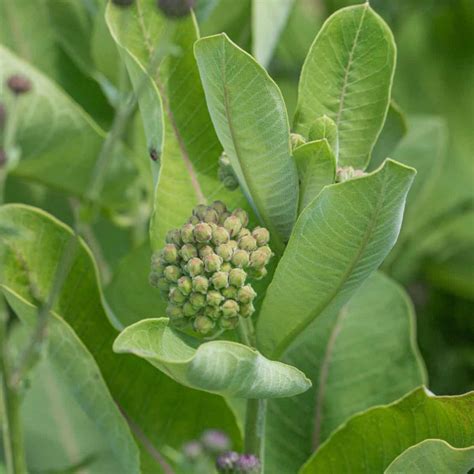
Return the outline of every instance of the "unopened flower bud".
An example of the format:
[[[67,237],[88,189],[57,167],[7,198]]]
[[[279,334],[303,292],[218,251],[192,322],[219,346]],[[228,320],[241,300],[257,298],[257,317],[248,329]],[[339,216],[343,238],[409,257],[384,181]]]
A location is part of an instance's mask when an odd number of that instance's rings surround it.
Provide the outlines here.
[[[239,454],[233,451],[229,451],[218,456],[216,461],[216,465],[217,471],[221,474],[229,474],[233,473],[236,463],[239,458]]]
[[[221,329],[227,330],[234,329],[238,326],[239,322],[239,318],[237,317],[238,316],[229,318],[223,317],[221,317],[219,321],[219,325]]]
[[[220,308],[217,306],[216,306],[209,305],[204,308],[204,315],[214,320],[219,319],[221,312],[220,313]]]
[[[199,333],[204,335],[207,334],[214,329],[215,325],[215,322],[210,318],[204,315],[198,315],[195,319],[193,323],[193,327],[195,331]]]
[[[195,315],[199,310],[199,308],[195,308],[188,300],[187,302],[185,302],[182,308],[184,316],[187,317],[191,317]]]
[[[235,268],[230,271],[229,276],[229,284],[234,286],[238,288],[243,286],[247,277],[247,273],[245,271],[240,268]]]
[[[193,243],[194,241],[194,225],[189,223],[188,224],[184,224],[181,228],[180,233],[181,235],[181,239],[183,243]]]
[[[9,77],[7,81],[7,85],[12,92],[16,95],[20,95],[28,92],[31,90],[32,84],[28,78],[20,74],[16,74]]]
[[[151,286],[156,287],[158,286],[158,283],[161,278],[162,278],[162,274],[159,273],[155,271],[151,271],[149,275],[149,282]],[[165,280],[166,282],[166,279]]]
[[[213,208],[209,207],[208,207],[203,217],[203,221],[206,223],[210,223],[217,224],[219,219],[219,216],[217,212]]]
[[[228,450],[230,448],[231,444],[229,437],[221,431],[215,430],[206,430],[201,437],[201,441],[205,449],[213,453],[221,453]]]
[[[209,255],[214,254],[214,252],[213,248],[209,245],[199,244],[198,250],[199,256],[203,261],[205,257]]]
[[[267,274],[268,272],[266,268],[264,266],[263,268],[257,269],[252,269],[251,275],[253,279],[259,280],[263,279]]]
[[[211,240],[212,236],[212,230],[209,224],[202,222],[195,225],[194,230],[194,237],[197,242],[203,243],[208,242]]]
[[[174,283],[178,281],[178,280],[182,275],[181,269],[175,265],[168,265],[164,270],[164,275],[167,280]]]
[[[168,232],[165,239],[167,243],[171,244],[175,244],[177,246],[181,245],[181,234],[179,229],[173,229],[169,231]]]
[[[224,300],[224,296],[218,291],[214,290],[209,290],[206,296],[206,298],[207,304],[213,306],[219,306],[222,302]]]
[[[219,216],[223,213],[227,211],[226,205],[221,201],[217,201],[219,200],[212,202],[211,206],[217,213]]]
[[[201,222],[201,221],[197,216],[191,215],[193,216],[190,216],[187,222],[188,224],[192,224],[193,226]]]
[[[228,243],[222,244],[217,247],[216,250],[217,255],[222,258],[223,261],[230,261],[234,252],[234,249],[232,245],[231,245],[229,241]]]
[[[218,226],[213,231],[212,236],[212,240],[215,245],[218,245],[223,244],[228,242],[230,238],[229,233],[224,227]]]
[[[248,266],[249,262],[249,254],[246,250],[239,249],[234,252],[234,253],[232,257],[232,263],[237,267],[241,268],[245,268]]]
[[[192,281],[190,277],[186,276],[183,276],[178,279],[177,284],[179,289],[183,295],[188,295],[191,293],[192,289]]]
[[[221,271],[228,273],[230,272],[233,267],[232,266],[230,262],[224,262],[221,266],[220,272]]]
[[[238,217],[234,215],[230,215],[224,222],[224,226],[228,231],[231,237],[232,237],[238,234],[242,227],[242,223],[239,217]]]
[[[186,268],[188,272],[191,277],[194,277],[203,273],[204,269],[204,264],[202,260],[198,258],[194,257],[189,260],[186,265]]]
[[[155,285],[160,291],[168,293],[170,286],[170,282],[167,278],[163,277],[159,278],[158,278]]]
[[[178,260],[178,249],[176,245],[174,244],[166,244],[162,252],[162,257],[165,262],[168,263],[172,264],[177,262]]]
[[[170,289],[169,294],[169,300],[174,303],[179,305],[184,303],[186,300],[186,296],[182,293],[178,287],[174,287]]]
[[[218,289],[226,288],[228,285],[228,273],[222,272],[223,271],[218,271],[213,274],[211,278],[212,283],[215,288]]]
[[[257,227],[253,230],[252,235],[256,240],[257,244],[259,247],[267,245],[270,239],[270,235],[268,230],[266,228],[258,227]]]
[[[306,143],[306,141],[303,136],[297,133],[291,133],[290,136],[290,140],[292,149],[293,149]]]
[[[201,293],[200,293],[195,292],[191,293],[189,297],[189,301],[192,305],[193,307],[198,308],[203,308],[206,304],[206,299],[205,295]]]
[[[361,177],[367,175],[364,171],[359,169],[355,169],[351,166],[347,166],[345,167],[341,167],[337,168],[336,175],[336,182],[341,183],[339,182],[344,182],[352,179]]]
[[[227,288],[223,288],[221,291],[222,294],[225,298],[230,299],[235,299],[237,298],[237,294],[238,292],[236,287],[232,286],[228,286]]]
[[[231,215],[230,212],[226,211],[225,211],[220,215],[218,224],[222,226],[227,218]]]
[[[235,464],[235,471],[244,474],[260,474],[261,470],[261,464],[259,460],[255,455],[251,454],[241,454]]]
[[[213,273],[219,271],[223,262],[223,259],[219,256],[215,254],[207,255],[204,259],[204,263],[206,272]]]
[[[242,226],[242,227],[246,227],[248,225],[249,219],[247,212],[242,209],[238,208],[231,213],[231,215],[238,217],[241,222]]]
[[[198,217],[201,222],[204,220],[204,216],[208,209],[208,207],[207,206],[203,204],[199,204],[193,209],[192,214],[197,217]]]
[[[242,316],[244,318],[250,317],[255,311],[255,309],[252,303],[241,303],[240,306],[240,316]]]
[[[222,313],[225,318],[232,318],[238,316],[239,310],[239,305],[235,300],[229,299],[223,303],[221,307]]]
[[[252,287],[251,285],[245,285],[238,290],[237,300],[241,303],[247,304],[252,302],[255,298],[256,297],[256,293]]]
[[[256,269],[260,269],[264,267],[268,262],[271,256],[271,253],[269,254],[265,247],[261,247],[251,253],[250,255],[250,259],[249,264],[251,268]]]
[[[206,294],[207,291],[209,286],[209,282],[207,278],[206,277],[202,275],[197,275],[199,276],[194,277],[192,281],[193,291],[196,292]]]
[[[251,251],[255,250],[257,247],[257,242],[256,240],[253,236],[249,235],[241,238],[238,243],[240,249],[242,249],[250,252]]]
[[[197,257],[198,253],[197,249],[196,249],[195,245],[191,244],[184,244],[181,248],[179,252],[179,254],[184,261],[184,262],[188,262],[191,258]]]
[[[203,451],[203,447],[201,443],[199,441],[195,440],[191,440],[183,445],[182,450],[183,453],[186,458],[191,461],[195,461],[202,455]]]
[[[183,312],[181,307],[177,305],[173,304],[168,304],[166,311],[167,316],[171,319],[178,319],[183,317]]]
[[[235,238],[237,242],[238,241],[244,237],[252,234],[249,229],[244,227],[243,227],[239,232]]]

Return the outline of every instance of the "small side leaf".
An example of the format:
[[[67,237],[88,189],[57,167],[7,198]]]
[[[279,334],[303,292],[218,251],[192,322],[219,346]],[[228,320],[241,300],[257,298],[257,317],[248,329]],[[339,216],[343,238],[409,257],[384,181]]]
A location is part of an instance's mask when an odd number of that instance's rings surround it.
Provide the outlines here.
[[[337,157],[339,152],[339,143],[337,127],[333,120],[332,120],[327,116],[325,115],[316,119],[311,126],[308,133],[308,139],[311,141],[326,139],[332,149],[337,161]]]
[[[132,353],[147,360],[160,370],[185,386],[230,397],[245,398],[270,398],[291,396],[304,392],[311,386],[311,382],[297,369],[282,363],[268,360],[252,348],[230,341],[210,341],[199,345],[199,341],[169,327],[169,318],[143,320],[128,327],[117,337],[113,347],[116,353]]]
[[[334,155],[326,139],[309,142],[296,148],[293,152],[293,156],[297,166],[300,182],[300,192],[299,213],[319,194],[323,187],[334,183],[336,170],[336,163]]]

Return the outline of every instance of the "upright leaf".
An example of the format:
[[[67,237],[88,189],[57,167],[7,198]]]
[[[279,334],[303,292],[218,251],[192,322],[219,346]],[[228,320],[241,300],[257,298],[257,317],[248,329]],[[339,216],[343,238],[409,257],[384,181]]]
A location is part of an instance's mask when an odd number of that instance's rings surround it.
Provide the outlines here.
[[[257,329],[258,347],[266,355],[278,358],[297,336],[317,317],[327,311],[337,311],[361,284],[382,262],[395,243],[400,229],[406,197],[416,171],[388,159],[379,170],[364,177],[328,186],[310,203],[299,217],[290,240],[269,287],[260,313]]]
[[[396,51],[393,37],[389,28],[381,18],[366,3],[339,10],[326,21],[311,47],[304,64],[300,78],[298,102],[294,125],[297,132],[306,136],[314,119],[327,114],[336,124],[339,136],[339,162],[341,166],[352,166],[356,168],[365,168],[370,158],[370,154],[384,123],[390,100],[391,88],[395,64]]]
[[[333,434],[309,460],[300,471],[301,474],[323,473],[328,472],[367,474],[384,471],[395,458],[408,448],[427,439],[434,438],[443,439],[455,448],[464,448],[474,445],[474,392],[458,396],[434,396],[422,387],[412,392],[400,400],[392,404],[374,408],[353,417]]]
[[[149,453],[147,440],[159,450],[164,444],[177,448],[190,437],[197,436],[206,428],[220,428],[238,440],[238,432],[233,416],[221,398],[185,388],[154,369],[147,362],[132,356],[115,355],[112,350],[113,341],[118,334],[107,319],[98,282],[96,269],[89,250],[81,243],[74,258],[71,270],[54,307],[49,322],[50,338],[48,347],[55,364],[69,380],[74,394],[90,418],[96,421],[117,451],[117,457],[126,459],[130,452],[126,442],[130,436],[117,406],[126,417],[139,441],[141,450],[140,467],[151,465],[155,467],[145,472],[160,472],[159,464]],[[33,322],[38,310],[33,305],[37,296],[43,300],[49,294],[58,263],[71,235],[71,230],[42,211],[23,205],[8,205],[0,208],[0,226],[15,231],[10,237],[2,235],[2,248],[6,250],[0,257],[0,262],[3,273],[2,288],[15,312],[26,322]],[[136,471],[131,457],[129,473]],[[101,412],[101,406],[107,406],[107,411]]]
[[[415,321],[412,306],[402,288],[380,273],[374,273],[341,310],[323,315],[305,330],[283,357],[284,361],[299,368],[312,379],[313,387],[301,396],[269,401],[267,421],[267,454],[266,465],[270,472],[289,474],[296,472],[314,450],[341,424],[356,413],[376,405],[392,402],[425,382],[423,366],[416,346]]]
[[[337,161],[339,150],[339,143],[337,127],[333,120],[332,120],[327,116],[326,115],[317,118],[312,124],[309,130],[308,135],[308,139],[312,141],[318,140],[325,139],[327,140],[335,156]]]
[[[218,136],[231,162],[243,190],[260,218],[271,231],[275,246],[281,251],[282,242],[288,241],[296,216],[298,197],[298,181],[296,167],[291,157],[289,128],[286,110],[281,92],[263,68],[257,64],[253,58],[229,40],[225,34],[200,39],[196,44],[195,53],[211,116]]]

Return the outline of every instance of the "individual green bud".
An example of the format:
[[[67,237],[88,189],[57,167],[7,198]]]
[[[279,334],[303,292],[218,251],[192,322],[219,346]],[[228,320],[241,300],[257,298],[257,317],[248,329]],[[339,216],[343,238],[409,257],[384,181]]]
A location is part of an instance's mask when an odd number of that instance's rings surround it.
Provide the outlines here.
[[[195,308],[189,301],[186,301],[183,306],[182,308],[183,314],[186,317],[191,317],[195,315],[199,310],[199,308]]]
[[[152,256],[151,268],[152,272],[154,272],[159,275],[163,275],[164,269],[166,265],[165,265],[157,255]]]
[[[255,250],[257,247],[257,243],[256,239],[252,236],[248,235],[241,238],[238,243],[240,249],[245,250],[249,252]]]
[[[169,231],[168,232],[166,236],[165,241],[170,244],[175,244],[176,246],[180,246],[181,244],[181,234],[179,229],[173,229]]]
[[[193,209],[192,214],[198,218],[200,222],[204,221],[204,217],[209,207],[203,204],[199,204]]]
[[[252,303],[243,303],[241,304],[240,305],[240,313],[238,314],[244,318],[250,317],[255,311],[255,309]]]
[[[239,323],[239,319],[238,317],[226,318],[222,317],[219,321],[219,325],[221,329],[226,330],[236,329]]]
[[[217,306],[210,305],[206,306],[204,310],[204,314],[208,317],[214,320],[219,318],[221,314],[220,308]]]
[[[225,244],[229,241],[230,237],[228,231],[223,227],[219,226],[214,229],[213,230],[212,236],[212,240],[215,245]]]
[[[183,304],[186,300],[186,296],[182,293],[178,287],[174,287],[170,289],[168,297],[170,301],[174,303],[179,305]]]
[[[243,270],[240,268],[235,268],[230,271],[229,276],[229,284],[233,286],[238,288],[242,287],[245,283],[247,277],[247,273]]]
[[[195,258],[192,258],[187,262],[186,267],[187,271],[191,277],[194,277],[203,273],[204,269],[204,264],[202,260],[198,258],[194,257]]]
[[[205,243],[210,241],[212,237],[212,229],[210,225],[206,223],[202,222],[195,225],[194,230],[194,237],[197,242],[201,243]]]
[[[219,216],[225,212],[227,211],[226,205],[221,201],[217,200],[211,204],[211,207],[217,212]]]
[[[182,307],[172,303],[169,303],[166,309],[166,315],[171,319],[176,319],[184,317]]]
[[[249,262],[249,254],[246,250],[239,249],[234,252],[234,253],[231,260],[233,265],[240,268],[245,268],[248,266]]]
[[[195,246],[196,245],[191,244],[187,243],[189,244],[184,244],[179,251],[179,254],[182,259],[186,262],[190,260],[190,259],[198,256],[198,252]]]
[[[220,272],[221,271],[228,273],[230,272],[232,268],[233,268],[231,263],[229,262],[224,262],[221,266]]]
[[[155,271],[151,271],[149,275],[149,282],[151,286],[156,287],[158,286],[158,283],[161,278],[162,280],[162,275],[159,273]],[[166,282],[166,279],[165,280]]]
[[[196,216],[193,215],[188,218],[187,223],[192,225],[194,226],[202,221]]]
[[[199,256],[202,260],[208,255],[214,254],[214,248],[209,245],[203,244],[199,244],[198,248],[198,252]]]
[[[173,264],[177,262],[179,258],[177,245],[173,244],[166,244],[162,252],[162,257],[165,262],[171,264]]]
[[[268,252],[268,246],[263,246],[252,252],[250,256],[249,266],[254,269],[260,269],[264,267],[268,262],[271,256],[271,252],[272,251]]]
[[[215,290],[211,290],[207,292],[206,298],[207,304],[211,306],[219,306],[222,302],[224,299],[224,297],[219,291]]]
[[[182,275],[181,269],[175,265],[168,265],[164,270],[164,275],[166,279],[170,282],[176,283],[178,280]]]
[[[254,300],[257,295],[251,285],[246,285],[238,289],[237,301],[238,299],[239,303],[247,304],[250,303]]]
[[[191,292],[193,287],[191,278],[187,276],[183,276],[178,279],[177,284],[179,289],[183,295],[189,295]]]
[[[294,149],[306,143],[306,142],[305,138],[301,135],[297,133],[291,133],[290,136],[290,140],[292,149]]]
[[[217,271],[219,272],[216,272],[212,275],[211,280],[213,285],[216,289],[220,289],[228,287],[228,275],[230,274],[221,271]]]
[[[202,275],[197,275],[199,276],[194,277],[192,281],[192,284],[194,292],[196,292],[206,294],[207,291],[209,286],[209,282],[207,278],[206,277]]]
[[[204,315],[198,315],[195,319],[193,323],[193,327],[195,331],[203,335],[207,334],[213,330],[215,326],[215,322],[210,318]]]
[[[183,243],[194,243],[194,225],[190,223],[189,223],[182,225],[180,232],[181,239]]]
[[[246,227],[248,225],[249,219],[247,212],[240,208],[237,208],[230,214],[237,217],[240,219],[242,226],[242,227]]]
[[[222,258],[223,261],[230,261],[234,252],[234,249],[232,245],[231,245],[229,241],[228,243],[222,244],[217,247],[216,250],[217,255]]]
[[[252,235],[256,240],[257,244],[259,247],[267,245],[270,239],[270,235],[268,230],[265,228],[261,227],[257,227],[252,231]]]
[[[243,227],[239,232],[236,237],[237,242],[238,241],[244,237],[250,235],[251,235],[251,233],[249,229],[245,227]]]
[[[259,280],[263,279],[267,274],[268,272],[266,268],[264,267],[262,268],[256,269],[252,269],[251,275],[253,279]]]
[[[218,215],[217,211],[210,207],[208,207],[203,217],[203,221],[206,223],[213,224],[217,224],[219,219],[219,215]]]
[[[232,286],[228,286],[227,288],[223,288],[221,291],[222,295],[227,299],[236,299],[237,297],[238,291],[236,287]]]
[[[163,292],[168,292],[170,287],[170,282],[167,278],[163,277],[162,277],[158,279],[156,283],[156,288],[157,288]]]
[[[242,227],[242,223],[239,217],[234,215],[230,215],[224,222],[224,226],[228,231],[231,237],[233,237],[238,234]]]
[[[217,174],[219,181],[221,181],[226,188],[230,190],[234,190],[238,187],[239,183],[231,164],[229,159],[227,155],[223,152],[219,158],[218,163],[218,169]]]
[[[220,215],[218,224],[222,226],[227,218],[231,215],[230,212],[226,211],[225,211]]]
[[[221,308],[222,314],[224,318],[232,318],[238,316],[240,310],[239,305],[236,301],[232,299],[228,299],[222,304]]]
[[[219,256],[215,254],[207,255],[204,259],[204,264],[206,272],[213,273],[219,271],[223,262],[223,259]]]
[[[192,305],[193,307],[197,308],[201,308],[205,306],[206,304],[206,299],[205,295],[201,293],[194,292],[192,293],[191,293],[189,297],[189,301]]]

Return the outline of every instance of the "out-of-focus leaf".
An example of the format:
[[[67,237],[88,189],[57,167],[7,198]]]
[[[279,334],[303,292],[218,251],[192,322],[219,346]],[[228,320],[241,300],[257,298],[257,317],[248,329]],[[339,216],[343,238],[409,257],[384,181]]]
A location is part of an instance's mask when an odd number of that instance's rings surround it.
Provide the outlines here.
[[[327,20],[318,34],[309,52],[302,70],[299,86],[298,104],[295,119],[295,131],[306,136],[312,122],[319,116],[328,115],[336,124],[339,136],[339,152],[338,163],[342,166],[351,166],[364,169],[369,161],[372,149],[383,126],[389,105],[396,53],[395,45],[391,31],[382,19],[366,3],[339,10]]]
[[[368,279],[346,305],[338,312],[327,314],[315,321],[296,341],[282,359],[288,363],[299,368],[312,379],[313,388],[301,396],[271,401],[268,408],[267,425],[267,454],[266,465],[269,471],[281,474],[293,474],[303,464],[311,453],[340,425],[351,416],[376,405],[392,402],[425,382],[423,365],[416,346],[415,319],[411,303],[402,288],[380,273],[376,273]]]
[[[337,311],[363,282],[382,262],[395,243],[400,229],[406,196],[413,180],[416,171],[388,159],[380,169],[364,177],[325,187],[321,193],[308,205],[299,217],[290,240],[269,287],[260,314],[257,327],[258,347],[264,354],[274,358],[279,358],[297,336],[316,318],[327,311]]]

